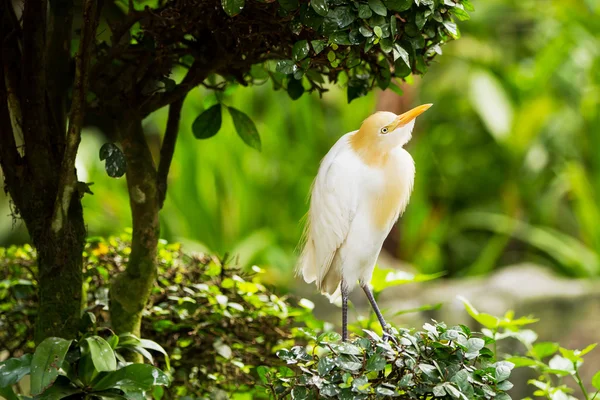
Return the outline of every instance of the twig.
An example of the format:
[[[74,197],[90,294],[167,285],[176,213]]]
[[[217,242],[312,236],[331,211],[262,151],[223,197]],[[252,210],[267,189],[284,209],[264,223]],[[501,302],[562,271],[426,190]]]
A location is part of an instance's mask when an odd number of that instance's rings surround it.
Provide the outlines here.
[[[162,209],[166,196],[168,175],[175,149],[178,133],[182,106],[185,98],[185,94],[182,98],[177,100],[170,105],[166,129],[162,145],[160,151],[160,158],[157,176],[158,202],[159,209]]]
[[[75,78],[68,131],[66,141],[66,146],[61,166],[57,198],[54,207],[52,222],[52,229],[56,233],[62,229],[64,219],[70,206],[70,202],[76,188],[75,161],[78,148],[81,138],[81,133],[85,112],[86,95],[88,90],[90,61],[95,40],[96,31],[98,26],[102,1],[86,0],[84,5],[83,18],[83,28],[78,51],[75,57],[76,65]]]

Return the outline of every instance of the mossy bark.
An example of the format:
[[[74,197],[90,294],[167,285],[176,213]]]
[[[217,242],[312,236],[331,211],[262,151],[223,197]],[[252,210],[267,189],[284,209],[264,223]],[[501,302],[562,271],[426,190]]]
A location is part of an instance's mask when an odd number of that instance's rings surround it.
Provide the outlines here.
[[[156,254],[160,228],[158,215],[159,209],[157,191],[157,175],[151,153],[145,140],[140,117],[133,115],[126,119],[121,126],[122,146],[127,164],[126,175],[131,207],[133,227],[131,252],[126,270],[113,279],[110,293],[111,305],[111,320],[113,329],[118,333],[130,332],[140,337],[140,330],[142,314],[148,300],[157,275]]]
[[[38,255],[38,274],[39,302],[35,328],[35,340],[37,344],[47,337],[56,336],[66,338],[75,338],[78,332],[81,313],[82,295],[82,255],[85,243],[85,228],[81,203],[76,193],[72,201],[67,220],[63,222],[63,227],[57,235],[52,232],[49,224],[41,229],[33,225],[43,225],[40,221],[26,221],[29,231],[39,233],[32,235]]]

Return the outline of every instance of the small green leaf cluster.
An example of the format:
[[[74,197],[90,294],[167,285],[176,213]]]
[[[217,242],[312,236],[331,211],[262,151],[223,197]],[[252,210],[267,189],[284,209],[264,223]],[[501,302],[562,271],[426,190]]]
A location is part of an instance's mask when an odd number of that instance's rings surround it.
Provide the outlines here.
[[[118,336],[111,333],[107,339],[97,335],[86,334],[79,341],[52,337],[46,339],[38,345],[33,354],[26,354],[18,358],[11,358],[0,363],[0,394],[8,400],[29,399],[29,397],[16,394],[13,388],[24,376],[30,375],[29,393],[33,399],[47,400],[72,399],[144,399],[146,393],[152,391],[160,394],[163,390],[161,386],[168,386],[171,380],[166,373],[152,365],[144,364],[135,364],[127,362],[119,352],[126,350],[140,351],[153,359],[147,349],[157,350],[165,354],[165,350],[152,341],[139,339],[133,335],[129,334]]]
[[[261,151],[261,140],[257,129],[251,118],[243,112],[230,106],[226,106],[220,102],[210,107],[200,114],[194,121],[192,125],[192,129],[194,136],[198,139],[207,139],[217,134],[221,127],[222,121],[222,109],[226,108],[231,116],[238,136],[249,146],[257,150]]]
[[[360,337],[348,342],[341,342],[338,334],[328,333],[317,336],[308,334],[314,342],[311,348],[300,346],[280,350],[277,355],[287,363],[287,367],[271,368],[263,367],[258,373],[274,398],[312,399],[321,398],[346,399],[378,399],[382,398],[421,399],[439,398],[448,399],[511,399],[505,392],[513,386],[508,380],[514,364],[504,361],[496,361],[491,350],[485,346],[494,341],[471,331],[465,326],[449,326],[435,322],[424,325],[424,331],[398,330],[392,328],[392,334],[387,341],[371,331],[365,330],[367,337]]]

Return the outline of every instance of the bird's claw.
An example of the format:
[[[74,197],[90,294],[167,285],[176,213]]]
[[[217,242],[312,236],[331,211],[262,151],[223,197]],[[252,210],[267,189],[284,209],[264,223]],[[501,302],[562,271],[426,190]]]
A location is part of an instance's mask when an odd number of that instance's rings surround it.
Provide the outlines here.
[[[384,342],[389,342],[387,341],[391,339],[391,341],[397,344],[397,342],[396,338],[391,331],[391,329],[389,326],[385,326],[387,327],[383,328],[383,338]]]

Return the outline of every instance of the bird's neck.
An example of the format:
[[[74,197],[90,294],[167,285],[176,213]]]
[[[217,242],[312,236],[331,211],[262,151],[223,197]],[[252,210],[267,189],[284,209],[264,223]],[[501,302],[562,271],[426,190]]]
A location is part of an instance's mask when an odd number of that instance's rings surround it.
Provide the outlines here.
[[[351,148],[367,166],[378,168],[383,168],[388,162],[390,154],[392,149],[375,140],[367,134],[361,129],[349,137],[349,143]]]

